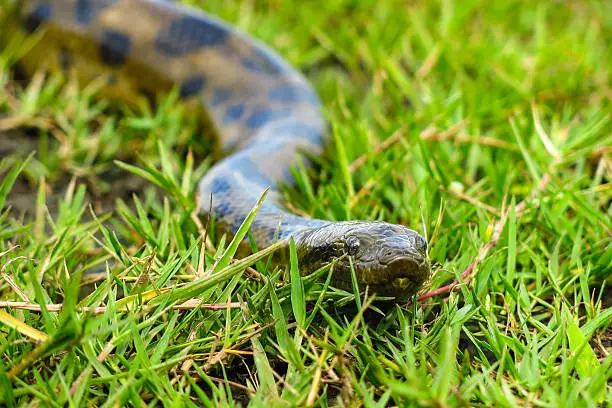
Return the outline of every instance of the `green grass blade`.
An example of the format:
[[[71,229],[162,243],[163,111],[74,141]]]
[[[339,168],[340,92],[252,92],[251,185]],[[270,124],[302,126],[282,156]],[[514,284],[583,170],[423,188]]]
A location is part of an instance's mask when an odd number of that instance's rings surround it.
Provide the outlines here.
[[[291,296],[291,300],[293,312],[294,315],[299,327],[304,327],[306,316],[306,306],[303,283],[299,271],[297,255],[295,244],[292,236],[290,239],[290,274]]]

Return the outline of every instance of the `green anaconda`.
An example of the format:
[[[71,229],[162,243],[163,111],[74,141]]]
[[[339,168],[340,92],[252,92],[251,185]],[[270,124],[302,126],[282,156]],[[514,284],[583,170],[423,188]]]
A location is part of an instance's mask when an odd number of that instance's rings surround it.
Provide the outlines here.
[[[268,247],[276,239],[295,238],[301,271],[308,272],[337,259],[332,282],[337,287],[351,289],[351,259],[361,290],[369,285],[369,292],[402,300],[414,294],[430,274],[426,240],[416,232],[403,226],[383,222],[357,221],[335,222],[300,217],[286,211],[278,198],[278,181],[292,184],[291,167],[296,165],[299,152],[321,153],[326,141],[326,126],[318,97],[303,76],[270,49],[201,11],[168,1],[151,0],[24,0],[19,6],[18,29],[27,33],[44,32],[40,41],[23,59],[22,63],[30,75],[36,69],[72,69],[83,79],[91,80],[108,75],[103,95],[128,101],[176,88],[184,100],[194,100],[203,105],[218,137],[221,149],[228,154],[208,171],[199,184],[200,201],[207,203],[212,193],[212,210],[220,230],[234,234],[265,189],[271,187],[271,191],[250,227],[258,248]]]

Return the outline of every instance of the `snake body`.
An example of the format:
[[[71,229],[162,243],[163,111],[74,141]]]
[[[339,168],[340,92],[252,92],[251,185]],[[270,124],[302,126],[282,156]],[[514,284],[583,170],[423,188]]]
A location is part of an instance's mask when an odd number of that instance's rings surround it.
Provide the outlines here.
[[[268,247],[277,239],[294,236],[302,272],[309,272],[336,259],[332,284],[342,288],[351,288],[351,262],[361,289],[369,286],[372,293],[404,299],[415,293],[430,274],[426,242],[418,233],[403,226],[381,222],[357,221],[335,222],[300,217],[286,211],[280,201],[277,182],[292,183],[291,168],[296,165],[300,151],[319,154],[326,143],[326,126],[318,97],[303,76],[270,49],[220,21],[197,10],[170,1],[150,0],[27,0],[20,7],[17,29],[29,33],[44,33],[33,50],[24,57],[22,63],[30,74],[36,69],[73,70],[82,80],[89,81],[106,76],[103,96],[129,101],[177,88],[182,99],[203,104],[223,152],[229,154],[213,166],[199,183],[200,202],[207,203],[211,193],[213,198],[211,209],[219,229],[234,234],[265,189],[271,187],[270,193],[250,227],[258,248]]]

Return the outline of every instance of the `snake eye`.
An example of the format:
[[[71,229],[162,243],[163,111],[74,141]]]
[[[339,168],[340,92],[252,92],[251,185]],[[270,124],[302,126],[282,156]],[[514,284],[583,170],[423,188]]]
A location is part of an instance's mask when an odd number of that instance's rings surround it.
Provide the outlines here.
[[[347,238],[346,243],[346,247],[347,245],[349,255],[355,255],[358,251],[360,246],[360,242],[358,238],[354,236],[351,236]]]

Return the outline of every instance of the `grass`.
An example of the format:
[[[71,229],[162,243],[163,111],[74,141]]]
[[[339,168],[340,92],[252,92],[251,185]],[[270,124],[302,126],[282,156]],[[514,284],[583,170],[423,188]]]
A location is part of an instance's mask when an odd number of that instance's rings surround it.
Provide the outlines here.
[[[427,2],[330,0],[322,3],[223,1],[207,2],[205,8],[271,45],[307,75],[322,96],[334,136],[316,174],[297,169],[297,187],[283,190],[287,203],[298,212],[329,219],[380,219],[407,225],[427,235],[436,274],[409,307],[387,306],[327,286],[328,270],[301,279],[295,259],[286,271],[269,268],[269,249],[237,262],[230,262],[235,245],[211,231],[203,241],[204,221],[193,217],[195,183],[210,166],[209,149],[193,116],[170,96],[159,108],[114,106],[95,98],[96,85],[79,90],[71,79],[40,74],[26,83],[13,79],[22,44],[10,44],[0,51],[0,313],[0,404],[58,406],[176,406],[293,405],[410,406],[610,406],[612,401],[610,266],[612,262],[611,226],[612,64],[612,10],[608,2],[439,1]],[[423,296],[460,279],[451,291]]]

